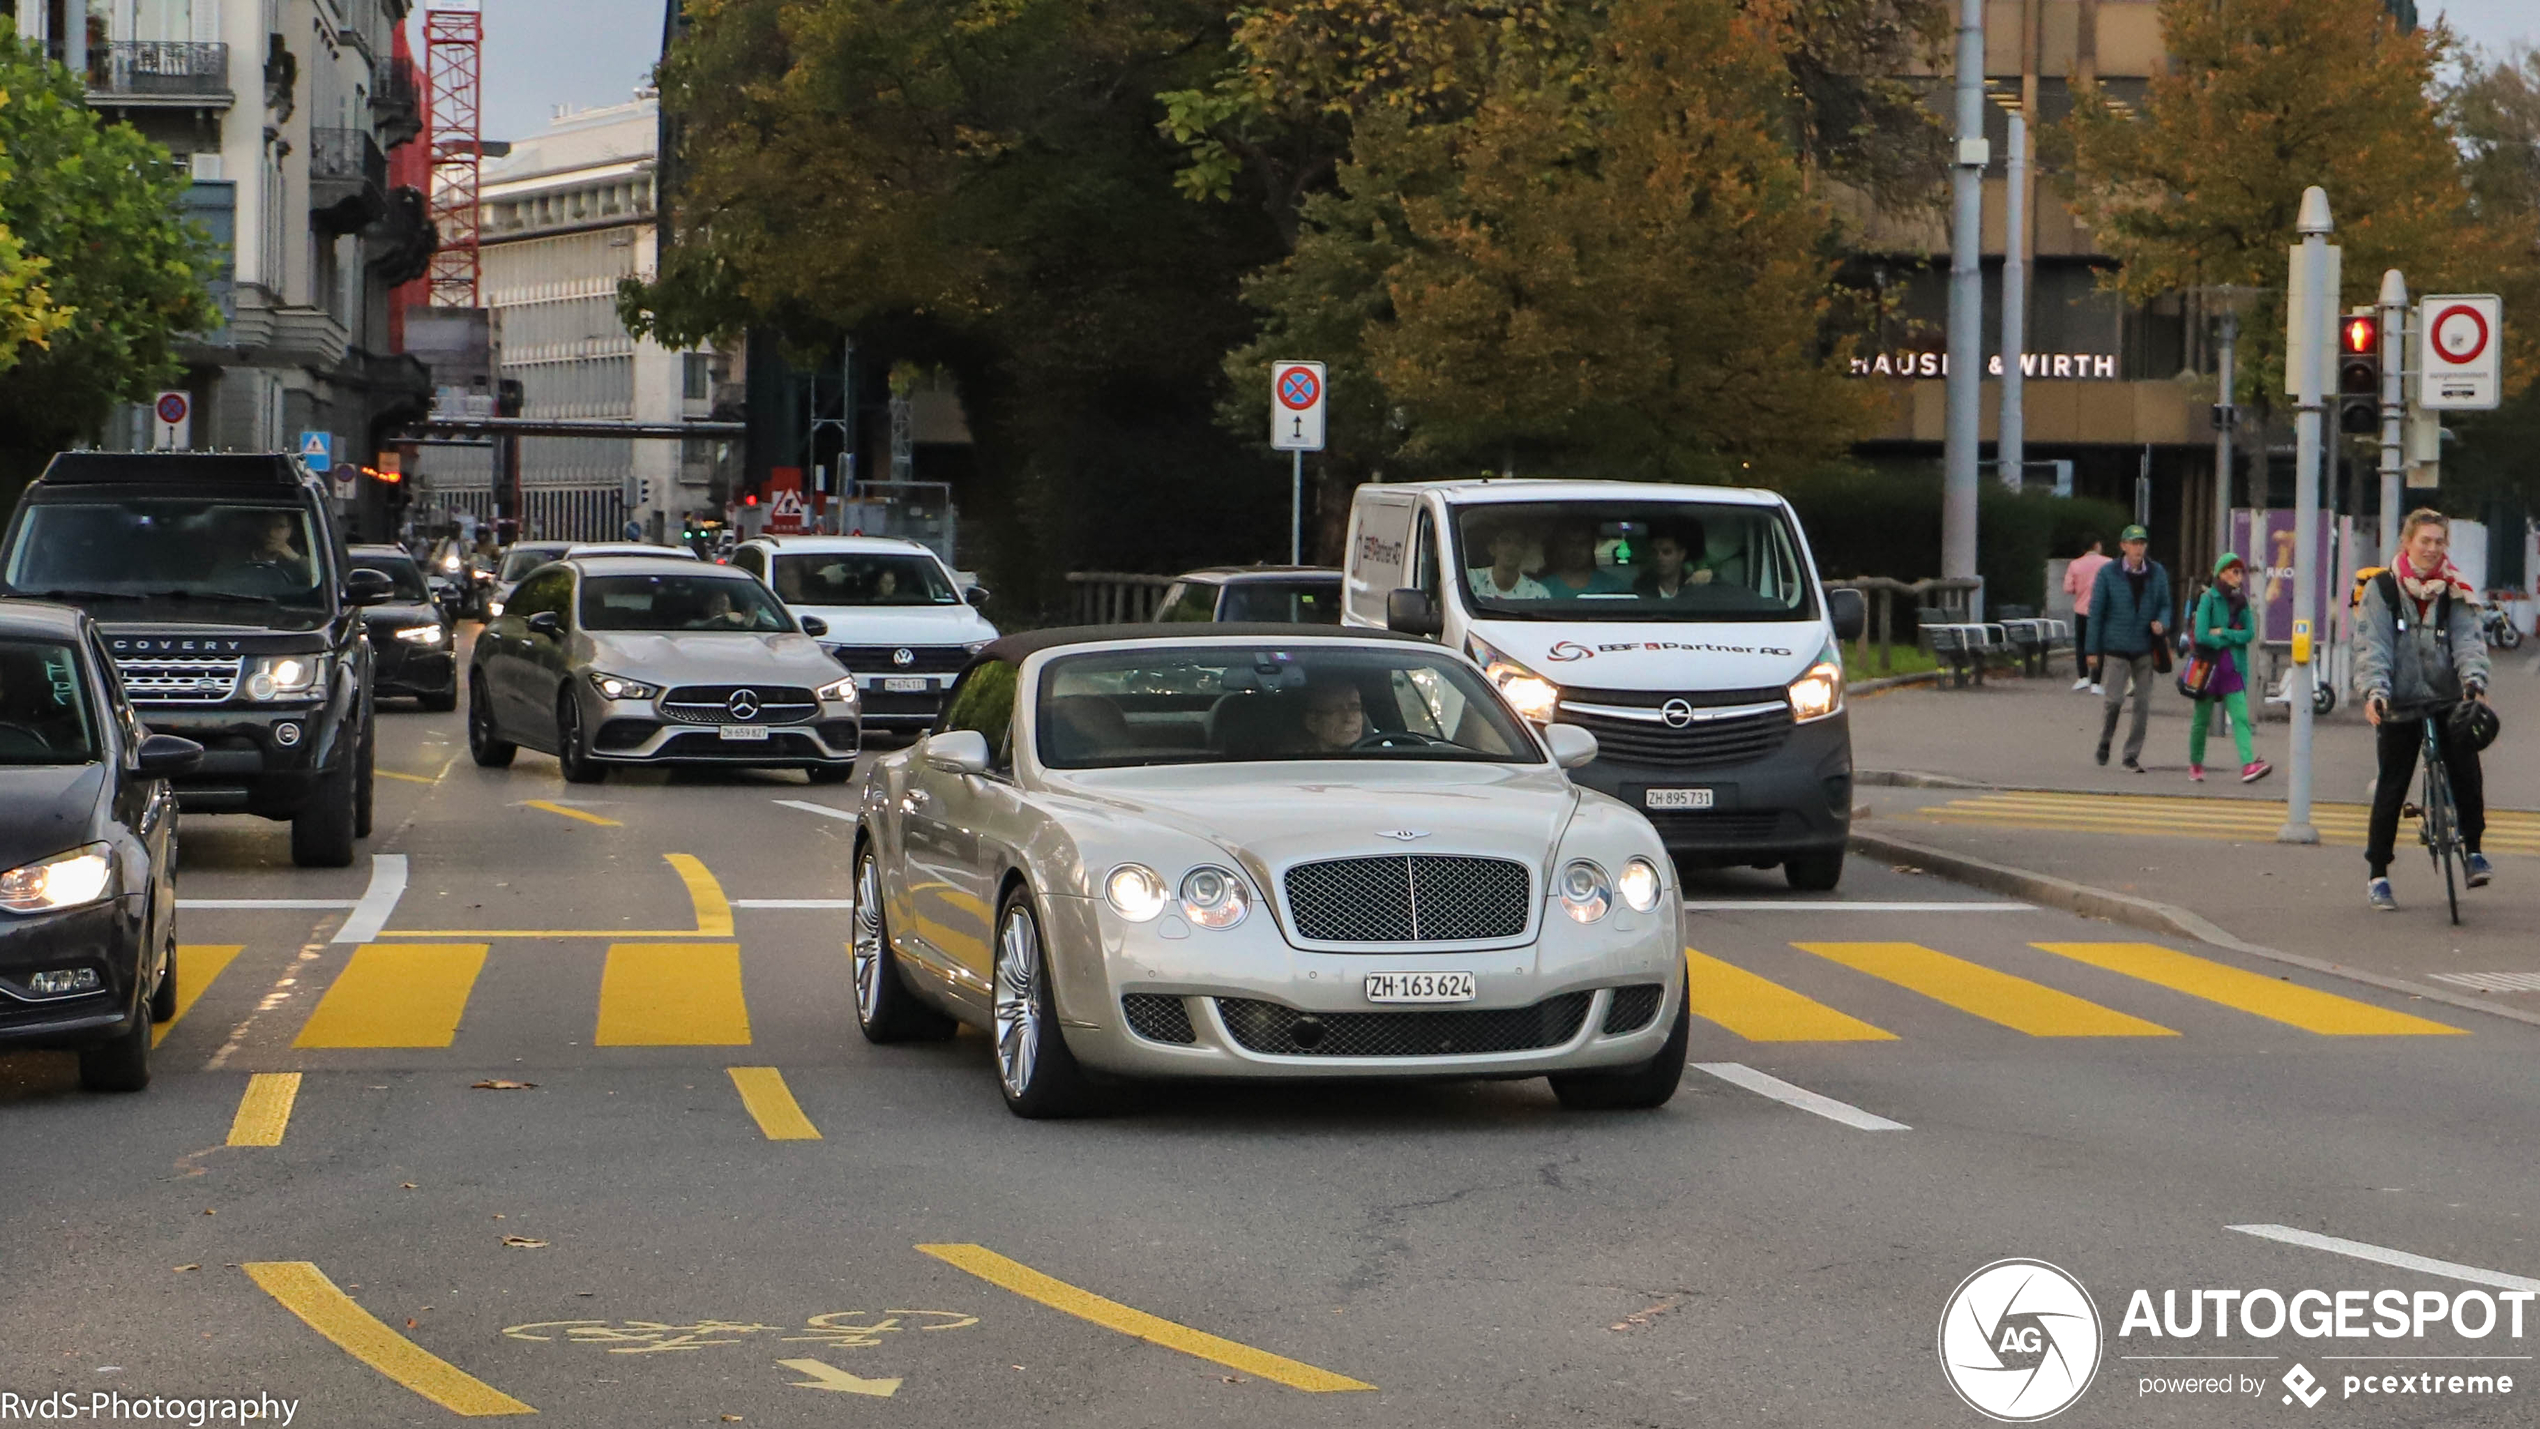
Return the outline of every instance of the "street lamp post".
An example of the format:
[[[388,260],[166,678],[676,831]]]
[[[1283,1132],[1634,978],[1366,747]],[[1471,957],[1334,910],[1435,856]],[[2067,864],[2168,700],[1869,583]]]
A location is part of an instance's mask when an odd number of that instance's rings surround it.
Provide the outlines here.
[[[1951,280],[1948,294],[1942,575],[1956,580],[1976,576],[1979,472],[1979,414],[1982,368],[1980,257],[1983,173],[1990,159],[1983,126],[1983,89],[1985,0],[1960,0],[1956,35],[1954,90],[1957,137],[1952,178]],[[1982,619],[1982,592],[1977,589],[1969,617]]]
[[[2277,834],[2279,843],[2318,844],[2311,811],[2313,706],[2310,676],[2314,675],[2314,629],[2318,616],[2318,534],[2323,451],[2324,375],[2327,336],[2334,331],[2338,296],[2331,283],[2327,238],[2333,228],[2327,194],[2320,186],[2306,188],[2299,211],[2300,245],[2287,295],[2306,309],[2306,320],[2287,324],[2294,337],[2285,357],[2298,374],[2293,629],[2294,678],[2288,685],[2290,717],[2287,820]]]

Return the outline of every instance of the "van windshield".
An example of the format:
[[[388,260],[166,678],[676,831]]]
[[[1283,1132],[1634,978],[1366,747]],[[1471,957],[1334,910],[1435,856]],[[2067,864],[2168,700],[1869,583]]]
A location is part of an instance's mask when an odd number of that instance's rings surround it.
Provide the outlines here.
[[[1471,504],[1455,508],[1455,564],[1476,614],[1523,619],[1716,622],[1814,619],[1818,611],[1788,518],[1775,506],[1664,500]]]
[[[297,506],[198,499],[134,498],[111,503],[53,502],[32,503],[22,517],[4,579],[10,594],[82,605],[107,618],[133,618],[117,604],[144,606],[160,616],[183,610],[186,620],[310,629],[330,617],[332,593],[325,582],[325,563],[307,511]]]

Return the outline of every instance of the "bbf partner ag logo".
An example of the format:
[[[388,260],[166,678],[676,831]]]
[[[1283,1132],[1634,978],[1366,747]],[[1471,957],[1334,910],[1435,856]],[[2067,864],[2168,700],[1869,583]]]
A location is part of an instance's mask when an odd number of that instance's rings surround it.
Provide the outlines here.
[[[2058,1267],[2034,1259],[2006,1259],[1984,1266],[1961,1283],[1946,1304],[1939,1327],[1937,1350],[1951,1388],[1976,1411],[2001,1422],[2026,1423],[2048,1419],[2074,1404],[2088,1388],[2102,1356],[2102,1328],[2094,1303],[2078,1281]]]

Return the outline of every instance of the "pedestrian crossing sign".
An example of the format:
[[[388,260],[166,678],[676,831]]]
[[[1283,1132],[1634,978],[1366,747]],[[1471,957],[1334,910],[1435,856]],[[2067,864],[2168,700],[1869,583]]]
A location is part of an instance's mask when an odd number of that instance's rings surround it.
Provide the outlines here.
[[[301,460],[312,472],[325,473],[332,469],[331,453],[332,433],[320,431],[305,431],[299,434],[297,451]]]

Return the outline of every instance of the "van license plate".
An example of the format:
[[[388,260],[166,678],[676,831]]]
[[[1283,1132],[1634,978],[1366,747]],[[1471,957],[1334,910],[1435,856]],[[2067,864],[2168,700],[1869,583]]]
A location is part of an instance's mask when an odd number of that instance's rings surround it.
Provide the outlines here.
[[[1707,788],[1651,788],[1644,793],[1644,808],[1656,810],[1680,810],[1706,809],[1714,807],[1714,790]]]
[[[1367,973],[1364,986],[1366,999],[1373,1003],[1439,1004],[1469,1002],[1476,998],[1475,976],[1469,971],[1451,972]]]
[[[882,690],[889,693],[923,693],[929,691],[932,681],[922,675],[912,677],[885,677],[881,683]]]
[[[762,742],[769,738],[769,730],[763,726],[735,725],[720,726],[720,738],[725,741]]]

